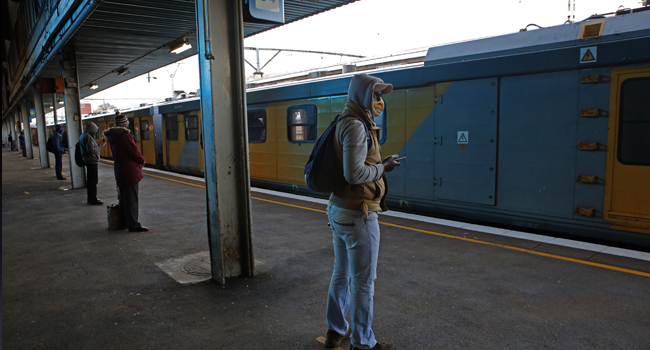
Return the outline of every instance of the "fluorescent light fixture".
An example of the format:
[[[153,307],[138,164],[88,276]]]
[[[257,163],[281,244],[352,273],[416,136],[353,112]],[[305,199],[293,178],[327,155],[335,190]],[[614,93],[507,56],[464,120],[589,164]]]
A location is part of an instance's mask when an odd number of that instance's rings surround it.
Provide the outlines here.
[[[93,83],[93,85],[92,83],[89,87],[89,89],[93,90],[98,88],[98,85]]]
[[[174,53],[178,54],[192,48],[191,44],[187,41],[185,37],[182,38],[177,40],[176,40],[169,45],[170,50],[169,53]]]
[[[63,105],[64,103],[64,101],[63,100],[59,100],[58,103],[58,104]]]
[[[121,67],[116,70],[118,76],[125,76],[131,73],[129,69],[124,67]]]

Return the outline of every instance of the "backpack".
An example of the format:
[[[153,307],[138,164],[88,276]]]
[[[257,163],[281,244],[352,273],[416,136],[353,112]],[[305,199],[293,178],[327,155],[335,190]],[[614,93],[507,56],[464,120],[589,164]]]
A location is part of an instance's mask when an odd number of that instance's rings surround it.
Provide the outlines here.
[[[75,156],[75,162],[78,167],[85,167],[86,165],[83,159],[81,152],[81,147],[79,142],[77,142],[75,146],[75,153],[74,158]]]
[[[46,150],[49,152],[54,153],[54,149],[53,138],[54,137],[50,136],[46,143]]]
[[[339,115],[330,124],[325,131],[318,139],[315,144],[304,170],[305,181],[309,189],[316,192],[334,192],[340,189],[348,183],[345,179],[341,162],[337,155],[334,147],[336,128],[337,123],[347,117],[355,117],[362,123],[365,129],[368,141],[368,149],[372,143],[367,125],[360,117],[352,114],[347,114],[343,116]]]

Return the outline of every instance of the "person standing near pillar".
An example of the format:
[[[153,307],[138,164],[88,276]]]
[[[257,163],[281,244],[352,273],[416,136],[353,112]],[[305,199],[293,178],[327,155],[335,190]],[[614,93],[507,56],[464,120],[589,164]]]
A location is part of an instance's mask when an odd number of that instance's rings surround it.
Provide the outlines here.
[[[26,157],[26,153],[25,140],[24,131],[22,131],[19,137],[20,147],[21,145],[22,153],[23,157]]]
[[[97,145],[94,136],[98,129],[97,125],[93,122],[89,122],[79,139],[79,144],[83,160],[86,165],[87,176],[87,180],[86,184],[87,188],[87,203],[90,205],[100,205],[104,202],[98,199],[97,198],[98,170],[99,159],[100,161],[100,148],[106,144]]]
[[[65,154],[65,149],[62,144],[62,137],[61,135],[63,131],[63,127],[60,125],[56,125],[55,131],[52,136],[53,152],[55,156],[55,169],[56,175],[58,180],[67,180],[62,173],[62,159],[64,152]]]
[[[145,159],[138,149],[133,138],[129,132],[129,120],[117,111],[115,119],[115,127],[109,129],[104,131],[104,135],[109,142],[114,161],[114,171],[116,182],[118,189],[120,212],[125,220],[129,232],[141,232],[148,231],[148,227],[143,227],[138,221],[138,185],[143,177],[141,170],[145,163]]]
[[[10,131],[8,137],[8,141],[10,148],[10,150],[13,151],[13,139],[12,134]]]

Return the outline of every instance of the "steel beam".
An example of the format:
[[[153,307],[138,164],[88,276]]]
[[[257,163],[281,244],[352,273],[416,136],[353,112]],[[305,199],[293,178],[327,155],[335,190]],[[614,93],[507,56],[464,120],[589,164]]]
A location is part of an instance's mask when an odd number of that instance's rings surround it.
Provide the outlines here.
[[[21,103],[21,112],[23,125],[23,129],[25,141],[25,154],[27,159],[33,159],[33,152],[31,138],[30,116],[29,109],[28,101],[24,99]]]
[[[46,148],[47,139],[46,130],[46,124],[42,92],[40,84],[35,84],[32,88],[33,91],[34,105],[36,117],[37,133],[39,148],[39,157],[41,165],[41,168],[50,168],[49,156],[48,152]]]
[[[70,172],[70,177],[72,180],[72,188],[74,189],[86,187],[86,181],[85,172],[83,168],[77,166],[74,160],[74,152],[75,146],[80,137],[82,127],[79,95],[78,76],[76,65],[76,60],[74,46],[70,43],[61,50],[60,55],[61,75],[64,81],[64,104],[66,119],[66,126]]]
[[[197,28],[199,52],[198,56],[200,73],[202,126],[204,149],[204,162],[208,218],[208,232],[213,280],[224,284],[227,277],[254,275],[254,259],[251,228],[250,182],[249,175],[245,86],[244,73],[242,1],[220,0],[197,0]]]

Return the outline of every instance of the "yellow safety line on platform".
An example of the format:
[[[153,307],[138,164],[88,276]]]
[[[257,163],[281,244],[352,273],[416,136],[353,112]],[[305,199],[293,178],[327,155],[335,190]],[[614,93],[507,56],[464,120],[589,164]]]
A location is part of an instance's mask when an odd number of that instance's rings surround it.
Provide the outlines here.
[[[503,248],[527,253],[542,256],[568,261],[607,269],[627,273],[638,275],[646,277],[650,277],[650,273],[633,270],[597,263],[576,259],[530,250],[528,249],[515,247],[473,239],[451,235],[420,229],[379,221],[379,223],[385,225],[412,231],[420,232],[443,237],[455,239]],[[257,197],[251,197],[252,199],[303,209],[322,213],[326,213],[326,211],[282,202],[265,199]],[[203,188],[203,186],[154,175],[150,174],[144,174],[146,175]],[[103,165],[110,166],[105,164]]]

